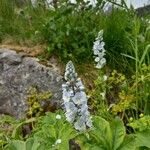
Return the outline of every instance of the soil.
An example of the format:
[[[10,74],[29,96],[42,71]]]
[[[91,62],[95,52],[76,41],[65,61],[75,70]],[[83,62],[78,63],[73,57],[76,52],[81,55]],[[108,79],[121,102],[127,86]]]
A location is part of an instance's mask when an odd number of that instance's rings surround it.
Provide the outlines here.
[[[22,52],[26,54],[26,56],[29,56],[34,57],[38,56],[43,53],[43,52],[46,47],[45,45],[38,45],[31,47],[23,46],[16,44],[2,43],[0,46],[0,48],[5,48],[15,50],[17,52]]]

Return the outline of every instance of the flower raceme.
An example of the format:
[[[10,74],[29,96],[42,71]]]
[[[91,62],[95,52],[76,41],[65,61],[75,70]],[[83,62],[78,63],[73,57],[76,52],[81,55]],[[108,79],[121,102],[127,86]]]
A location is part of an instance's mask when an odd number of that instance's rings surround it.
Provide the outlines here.
[[[98,36],[97,36],[93,45],[93,49],[95,60],[95,61],[97,64],[96,63],[96,68],[101,69],[106,63],[106,59],[104,58],[105,54],[105,50],[106,51],[104,48],[105,44],[103,41],[103,30],[101,30],[98,34]]]
[[[92,127],[92,123],[89,111],[88,112],[87,98],[86,94],[84,91],[84,86],[80,78],[77,78],[77,74],[75,71],[74,65],[73,65],[72,61],[69,61],[66,66],[65,75],[64,77],[66,81],[66,83],[62,85],[63,95],[63,100],[66,112],[66,117],[67,121],[73,124],[76,130],[82,131],[86,130],[87,127]]]

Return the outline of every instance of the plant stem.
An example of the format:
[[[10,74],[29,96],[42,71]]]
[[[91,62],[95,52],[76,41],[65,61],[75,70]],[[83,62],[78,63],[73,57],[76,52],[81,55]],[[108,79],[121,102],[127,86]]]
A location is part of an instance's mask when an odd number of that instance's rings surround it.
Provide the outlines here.
[[[138,70],[139,72],[138,67],[138,59],[139,61],[138,56],[138,47],[137,38],[137,34],[136,32],[135,39],[135,54],[136,62],[135,66],[136,70],[136,82],[135,80],[136,84],[136,116],[138,119],[138,75],[139,74]]]

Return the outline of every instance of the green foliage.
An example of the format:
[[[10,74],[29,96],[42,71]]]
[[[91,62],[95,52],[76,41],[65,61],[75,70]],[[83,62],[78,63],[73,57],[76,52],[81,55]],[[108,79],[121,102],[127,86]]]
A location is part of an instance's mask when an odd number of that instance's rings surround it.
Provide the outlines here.
[[[38,143],[38,141],[32,138],[29,138],[26,142],[17,140],[11,141],[12,142],[3,149],[6,150],[38,150],[39,146],[40,148],[40,143]]]
[[[148,66],[144,64],[142,64],[139,72],[138,75],[134,75],[129,78],[122,74],[117,72],[116,70],[112,71],[108,76],[106,81],[104,81],[104,77],[103,73],[99,74],[98,78],[95,82],[94,89],[90,92],[90,106],[94,114],[99,115],[108,120],[112,120],[113,115],[114,116],[120,116],[123,120],[125,124],[131,121],[139,118],[139,114],[149,115],[149,109],[150,105],[149,101],[150,79],[150,66]],[[126,128],[130,133],[131,129]],[[137,125],[137,123],[132,123],[133,125]],[[150,118],[147,118],[147,123],[149,119]],[[143,126],[143,128],[145,123],[144,121]],[[143,119],[140,120],[144,120],[145,116]]]
[[[108,78],[107,85],[107,98],[110,104],[111,102],[112,104],[111,112],[113,112],[115,114],[124,112],[126,110],[131,109],[135,109],[135,94],[135,90],[136,89],[132,88],[132,84],[131,84],[129,79],[126,78],[126,76],[120,73],[118,73],[115,69],[110,75]]]
[[[107,62],[111,67],[113,69],[117,69],[123,71],[123,68],[127,67],[128,63],[128,62],[121,54],[121,53],[125,53],[129,51],[131,51],[131,46],[128,41],[126,33],[127,35],[128,31],[130,33],[132,29],[132,18],[130,14],[125,11],[119,10],[115,10],[115,8],[112,12],[112,13],[105,17],[105,18],[103,21],[104,36],[104,40],[106,45],[105,47],[107,54]]]
[[[120,115],[121,118],[127,117],[127,121],[131,116],[135,118],[139,118],[138,117],[135,112],[135,110],[138,114],[140,113],[149,114],[149,104],[150,76],[150,67],[144,64],[142,65],[141,66],[140,71],[137,76],[136,74],[130,77],[131,78],[126,78],[126,76],[122,74],[117,72],[116,70],[112,71],[108,77],[107,81],[103,81],[103,75],[100,74],[98,78],[95,82],[95,86],[94,90],[90,93],[91,95],[91,99],[90,104],[92,109],[95,114],[99,114],[105,118],[109,118],[110,117],[109,112],[114,114],[115,115]],[[102,98],[102,93],[107,96]]]
[[[134,120],[128,124],[128,125],[134,129],[136,131],[141,131],[145,130],[150,129],[150,116],[144,116],[143,114],[139,115],[142,117],[137,120]]]
[[[10,138],[7,134],[7,142],[3,143],[3,147],[1,144],[1,149],[6,150],[21,150],[19,149],[26,150],[46,150],[50,149],[55,150],[69,150],[69,140],[73,140],[80,146],[82,150],[110,150],[134,150],[141,149],[145,147],[149,148],[150,147],[149,143],[150,137],[149,138],[150,132],[149,128],[146,128],[141,131],[138,131],[134,134],[126,134],[125,127],[120,118],[116,118],[109,122],[102,118],[98,116],[93,116],[93,128],[84,132],[78,132],[66,121],[65,116],[61,111],[54,113],[48,113],[44,116],[33,118],[23,121],[22,121],[16,125],[15,130],[19,128],[21,131],[21,127],[25,124],[33,123],[33,127],[32,131],[27,137],[23,137],[20,132],[10,131],[13,133],[16,132],[18,137],[22,136],[20,139],[15,136],[11,136]],[[4,123],[7,119],[7,122],[11,122],[12,125],[15,125],[15,119],[6,116],[2,118],[1,123]]]
[[[150,32],[149,28],[150,24],[145,21],[146,20],[142,21],[142,19],[135,16],[133,17],[132,26],[132,31],[127,33],[127,35],[126,35],[128,39],[129,45],[131,45],[131,50],[122,54],[124,56],[127,58],[129,63],[132,68],[134,72],[135,70],[137,75],[140,71],[141,65],[144,64],[149,65],[150,63],[149,59],[150,49],[149,43],[150,39],[150,35],[149,37]]]
[[[108,66],[112,69],[116,69],[122,72],[126,73],[126,68],[128,68],[128,73],[134,72],[134,62],[135,61],[125,56],[135,57],[134,49],[133,45],[135,36],[135,31],[137,31],[138,46],[139,52],[138,56],[142,56],[141,60],[141,64],[149,62],[149,48],[145,46],[149,45],[150,36],[149,23],[144,19],[138,18],[132,11],[128,11],[119,9],[113,9],[111,13],[105,14],[101,9],[105,2],[99,1],[97,7],[93,8],[87,7],[85,2],[79,0],[77,4],[70,4],[65,1],[62,1],[53,8],[47,9],[43,0],[39,1],[36,7],[33,7],[29,1],[26,1],[22,7],[18,7],[14,0],[0,0],[0,40],[2,40],[8,36],[12,36],[14,40],[20,43],[24,42],[29,44],[38,43],[47,43],[47,55],[44,57],[48,58],[50,54],[51,55],[55,54],[59,56],[62,60],[66,61],[70,58],[79,63],[88,62],[92,59],[92,48],[95,37],[98,31],[102,29],[104,30],[104,42],[106,43],[105,47],[107,54],[107,60]],[[125,7],[125,3],[122,3],[122,6]]]
[[[7,36],[11,36],[15,42],[22,43],[26,43],[26,41],[30,40],[30,42],[26,44],[38,43],[36,42],[42,41],[42,38],[38,35],[40,34],[39,32],[46,17],[49,16],[48,12],[49,11],[45,9],[47,8],[41,7],[34,8],[30,5],[32,4],[28,1],[25,1],[24,5],[22,7],[18,7],[16,4],[16,0],[0,0],[0,39],[2,40],[6,38]]]
[[[42,105],[42,101],[44,103],[46,103],[46,101],[50,100],[51,96],[52,96],[51,92],[48,91],[48,92],[39,93],[36,88],[33,87],[29,89],[28,94],[29,94],[27,98],[28,109],[27,114],[27,115],[31,117],[31,116],[34,117],[32,116],[37,116],[41,115],[44,111],[44,105]]]
[[[107,62],[110,67],[111,65],[111,69],[116,69],[128,75],[131,75],[128,73],[133,73],[135,70],[134,65],[135,67],[135,58],[138,57],[139,58],[141,58],[141,64],[144,63],[148,64],[149,55],[149,51],[147,45],[149,44],[150,38],[149,33],[150,35],[149,25],[150,24],[145,21],[147,19],[143,19],[139,18],[131,12],[130,11],[128,12],[114,9],[110,15],[106,16],[104,20],[103,19],[104,39],[106,45],[105,47],[107,54]],[[135,45],[135,41],[137,41],[138,42],[136,46]],[[136,52],[138,48],[138,52],[137,56],[136,56]],[[126,71],[127,69],[128,67],[128,71]],[[132,59],[130,58],[134,58],[134,59]]]
[[[92,148],[92,149],[97,150],[99,149],[104,150],[127,150],[131,149],[134,150],[135,148],[135,140],[134,136],[130,135],[126,135],[125,130],[125,128],[122,121],[121,120],[117,118],[115,119],[110,123],[100,117],[94,117],[93,119],[93,123],[94,129],[88,132],[86,136],[86,134],[83,136],[82,134],[82,141],[78,141],[80,144],[82,149],[89,150]]]
[[[140,147],[146,148],[147,146],[147,150],[149,148],[150,150],[150,142],[149,144],[150,136],[150,130],[145,130],[143,131],[142,131],[136,134],[136,142],[139,147]]]
[[[94,89],[91,91],[89,91],[89,97],[90,95],[89,103],[92,110],[92,113],[96,115],[99,115],[104,118],[108,119],[109,118],[110,120],[111,116],[110,113],[108,111],[108,105],[106,97],[106,93],[107,81],[107,76],[103,74],[105,73],[102,71],[100,71],[98,77],[94,82]]]
[[[72,126],[65,120],[65,116],[61,113],[59,113],[57,114],[61,115],[61,119],[56,119],[57,113],[56,114],[51,113],[47,113],[47,115],[39,118],[37,123],[35,127],[34,128],[32,135],[35,138],[33,139],[38,139],[38,142],[39,140],[41,144],[40,145],[41,150],[44,149],[50,149],[48,148],[55,149],[64,150],[69,150],[69,140],[74,138],[76,135],[76,133]],[[61,143],[60,144],[56,142],[59,138],[61,141]]]
[[[145,150],[150,149],[150,116],[150,58],[150,25],[146,18],[143,19],[136,16],[133,12],[114,8],[110,14],[104,14],[100,8],[101,0],[96,8],[85,7],[86,4],[80,1],[76,4],[70,4],[63,1],[58,4],[52,9],[47,9],[43,0],[38,1],[37,7],[32,7],[30,2],[26,1],[22,7],[15,3],[15,0],[0,0],[0,42],[9,35],[19,42],[30,40],[36,43],[41,42],[47,43],[46,59],[53,54],[57,55],[64,61],[71,59],[77,63],[92,62],[93,55],[92,48],[95,37],[100,29],[104,29],[104,39],[106,52],[107,62],[106,70],[101,70],[97,79],[94,84],[94,89],[89,91],[90,97],[90,107],[93,114],[98,116],[93,116],[93,126],[92,130],[89,129],[83,133],[77,131],[66,121],[63,112],[49,113],[41,117],[45,113],[43,103],[50,99],[52,93],[48,92],[39,93],[36,88],[30,89],[27,101],[29,108],[27,112],[27,118],[18,120],[8,116],[0,116],[0,149],[11,150],[46,150],[50,149],[55,150],[69,150],[69,141],[72,140],[78,144],[84,150]],[[24,126],[30,127],[30,131],[24,135]],[[106,72],[108,79],[106,80],[103,72]],[[118,116],[122,119],[113,119],[114,116]],[[127,131],[133,134],[126,134]]]
[[[0,119],[0,148],[2,148],[4,144],[8,143],[7,142],[7,138],[8,139],[11,137],[14,127],[15,124],[17,123],[15,119],[11,117],[7,116],[1,116]]]
[[[79,144],[80,145],[82,150],[111,150],[138,150],[144,148],[149,148],[150,132],[149,130],[145,130],[141,132],[137,132],[136,134],[126,134],[125,129],[125,127],[122,121],[118,118],[115,119],[111,122],[110,123],[102,118],[97,116],[96,116],[94,117],[93,118],[93,126],[94,126],[93,130],[90,131],[84,134],[79,135],[76,139],[76,140]]]
[[[33,126],[32,134],[28,135],[28,137],[26,141],[25,138],[18,138],[18,140],[17,141],[17,137],[14,136],[13,138],[6,137],[10,139],[3,145],[7,144],[4,148],[4,150],[21,150],[19,149],[26,150],[46,150],[50,149],[55,150],[57,149],[62,150],[69,150],[69,140],[74,138],[75,137],[77,133],[76,132],[70,124],[65,120],[65,117],[61,112],[57,113],[48,113],[44,116],[35,118],[32,118],[20,123],[21,124],[17,124],[17,127],[12,131],[12,137],[14,133],[17,129],[23,126],[23,124],[27,124],[35,122],[35,123]],[[17,134],[18,136],[22,136],[20,135],[23,133],[19,132]],[[13,121],[12,123],[11,121],[12,125],[14,125]],[[59,118],[58,116],[59,114]]]
[[[87,61],[87,60],[91,59],[92,51],[91,51],[93,43],[95,36],[100,29],[100,22],[102,21],[102,17],[99,11],[96,15],[97,10],[93,9],[85,8],[84,3],[81,9],[79,5],[66,4],[65,6],[63,5],[56,9],[52,16],[47,20],[44,24],[42,32],[44,36],[46,41],[49,43],[48,50],[49,53],[52,54],[54,53],[60,57],[64,60],[73,59],[76,61],[81,62]]]
[[[0,148],[1,148],[5,147],[3,146],[9,143],[10,141],[15,139],[16,140],[22,140],[23,138],[23,134],[22,127],[27,124],[33,123],[35,120],[35,118],[27,119],[16,120],[15,118],[8,116],[4,116],[6,115],[0,117]]]

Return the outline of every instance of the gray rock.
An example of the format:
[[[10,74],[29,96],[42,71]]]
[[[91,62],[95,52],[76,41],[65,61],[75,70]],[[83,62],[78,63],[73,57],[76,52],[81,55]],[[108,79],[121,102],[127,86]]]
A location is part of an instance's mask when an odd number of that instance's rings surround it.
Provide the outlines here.
[[[24,116],[25,112],[27,108],[26,102],[29,88],[33,86],[36,86],[40,92],[47,91],[51,91],[53,95],[50,101],[54,104],[56,102],[59,106],[61,98],[61,94],[62,76],[55,70],[57,70],[55,65],[54,64],[50,65],[53,67],[47,67],[39,63],[37,59],[36,58],[26,57],[23,55],[19,53],[18,54],[14,51],[6,49],[0,49],[0,113],[3,113],[15,115],[15,116],[20,118],[20,117]]]
[[[149,5],[142,7],[141,7],[137,9],[136,10],[137,15],[140,16],[145,16],[150,14],[150,3]]]

